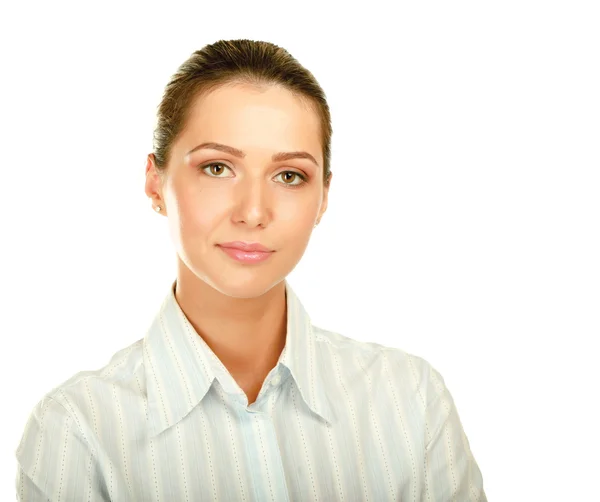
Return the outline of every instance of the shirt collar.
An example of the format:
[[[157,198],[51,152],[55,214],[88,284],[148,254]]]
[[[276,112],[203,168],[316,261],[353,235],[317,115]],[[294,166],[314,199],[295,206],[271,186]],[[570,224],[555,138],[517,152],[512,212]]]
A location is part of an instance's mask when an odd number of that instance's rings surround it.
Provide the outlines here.
[[[175,280],[169,290],[144,339],[143,346],[143,359],[146,379],[148,406],[148,424],[151,437],[155,436],[184,418],[207,394],[216,377],[225,391],[232,394],[240,392],[225,367],[206,343],[196,332],[181,309],[175,297]],[[309,316],[288,282],[285,280],[287,311],[287,328],[286,343],[278,362],[289,371],[305,403],[311,410],[330,424],[333,418],[332,406],[325,392],[325,385],[316,352],[317,339]]]

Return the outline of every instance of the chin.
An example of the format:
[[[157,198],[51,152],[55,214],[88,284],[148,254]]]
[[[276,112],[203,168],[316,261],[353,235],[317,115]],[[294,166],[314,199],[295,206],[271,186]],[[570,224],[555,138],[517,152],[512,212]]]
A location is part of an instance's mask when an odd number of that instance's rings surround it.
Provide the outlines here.
[[[200,251],[193,253],[185,253],[183,262],[184,274],[194,276],[208,286],[226,296],[233,298],[247,299],[260,297],[285,280],[294,268],[301,257],[301,253],[293,254],[283,251],[275,251],[273,256],[268,261],[251,264],[237,262],[215,247],[216,253]]]
[[[246,280],[234,274],[227,278],[221,278],[209,284],[218,291],[227,296],[234,298],[256,298],[265,294],[282,281],[286,277],[274,277],[266,274],[258,280],[255,276],[252,280]]]
[[[223,266],[222,262],[209,267],[209,270],[216,270],[217,274],[213,272],[203,273],[200,271],[196,275],[210,286],[224,295],[235,298],[256,298],[265,294],[285,279],[289,273],[274,264],[250,265],[252,266],[243,265]]]

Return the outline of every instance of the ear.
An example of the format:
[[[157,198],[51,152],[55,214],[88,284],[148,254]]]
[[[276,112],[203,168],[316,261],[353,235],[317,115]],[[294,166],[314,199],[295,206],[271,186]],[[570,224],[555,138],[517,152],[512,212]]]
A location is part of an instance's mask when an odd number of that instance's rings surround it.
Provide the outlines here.
[[[322,201],[321,207],[317,218],[317,222],[320,222],[322,217],[326,210],[328,205],[328,199],[329,189],[331,181],[333,174],[334,173],[330,172],[328,181],[324,186],[323,196]]]
[[[146,178],[145,185],[145,192],[148,197],[152,199],[152,201],[158,203],[162,202],[162,192],[161,179],[156,168],[155,162],[154,153],[150,153],[147,157],[147,161],[145,171]]]

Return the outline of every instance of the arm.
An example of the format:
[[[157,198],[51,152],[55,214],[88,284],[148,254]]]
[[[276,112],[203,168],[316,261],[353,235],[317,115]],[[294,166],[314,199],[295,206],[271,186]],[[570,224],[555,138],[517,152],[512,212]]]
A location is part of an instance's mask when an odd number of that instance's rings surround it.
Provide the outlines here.
[[[429,403],[426,410],[425,489],[426,499],[438,502],[454,501],[467,502],[488,502],[483,487],[482,475],[470,449],[469,443],[462,426],[454,401],[441,376],[435,369],[430,368],[429,387],[430,395],[435,395]]]
[[[99,502],[109,500],[102,493],[99,485],[97,464],[92,450],[75,421],[64,406],[51,397],[44,397],[34,408],[27,423],[16,453],[18,463],[16,479],[17,500],[31,502],[46,501],[57,502],[84,501]]]

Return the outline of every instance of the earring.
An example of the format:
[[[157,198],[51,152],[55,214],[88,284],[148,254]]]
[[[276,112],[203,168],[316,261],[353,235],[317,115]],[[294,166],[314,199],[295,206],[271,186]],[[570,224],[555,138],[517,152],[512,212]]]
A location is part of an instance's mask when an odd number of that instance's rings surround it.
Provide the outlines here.
[[[162,211],[161,210],[161,206],[159,205],[155,207],[155,210],[158,212]]]

